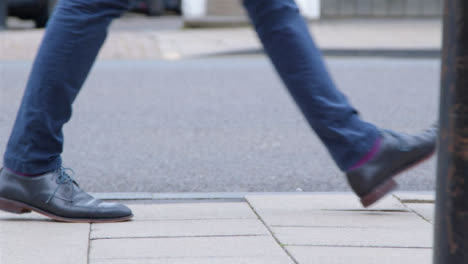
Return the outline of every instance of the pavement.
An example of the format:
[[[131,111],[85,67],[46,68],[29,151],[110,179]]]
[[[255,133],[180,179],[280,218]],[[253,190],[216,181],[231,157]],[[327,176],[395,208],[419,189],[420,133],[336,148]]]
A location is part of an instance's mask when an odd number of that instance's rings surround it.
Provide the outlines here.
[[[352,19],[354,20],[322,20],[310,22],[310,28],[319,46],[327,53],[335,54],[367,55],[372,54],[383,55],[397,53],[406,57],[408,53],[420,56],[432,56],[440,54],[441,40],[441,19],[410,19],[390,20],[386,19],[366,20]],[[108,38],[99,56],[100,59],[164,59],[171,60],[218,54],[231,54],[261,51],[261,47],[255,33],[251,27],[198,29],[173,28],[167,27],[161,30],[136,30],[124,28],[119,30],[111,30]],[[11,30],[0,32],[0,60],[29,60],[33,59],[44,33],[43,30]]]
[[[145,264],[165,263],[256,264],[306,264],[310,263],[333,264],[394,264],[431,263],[432,252],[434,197],[432,193],[414,193],[396,193],[387,197],[370,209],[363,209],[354,195],[350,193],[256,194],[246,194],[240,199],[221,195],[182,197],[158,195],[147,197],[140,194],[96,194],[103,198],[118,198],[131,207],[135,215],[133,221],[107,224],[67,223],[56,222],[37,214],[19,215],[0,213],[0,263],[7,264],[45,263],[50,264],[128,264],[132,263]]]
[[[35,213],[24,215],[0,213],[0,264],[44,263],[71,264],[79,263],[100,264],[211,263],[215,264],[298,263],[347,264],[430,263],[432,254],[434,195],[430,193],[405,193],[401,192],[387,197],[371,209],[363,209],[352,193],[247,193],[239,195],[229,194],[156,194],[147,193],[125,194],[96,194],[101,198],[119,200],[129,205],[136,217],[130,222],[107,224],[75,224],[55,222]],[[154,31],[111,31],[100,55],[100,59],[154,59],[175,60],[208,55],[231,54],[260,51],[260,45],[251,27],[223,29],[185,29]],[[326,51],[348,51],[351,55],[370,51],[376,54],[397,52],[420,54],[439,54],[441,43],[441,20],[341,20],[313,22],[310,27],[320,47]],[[0,60],[32,60],[44,32],[40,30],[0,31]]]

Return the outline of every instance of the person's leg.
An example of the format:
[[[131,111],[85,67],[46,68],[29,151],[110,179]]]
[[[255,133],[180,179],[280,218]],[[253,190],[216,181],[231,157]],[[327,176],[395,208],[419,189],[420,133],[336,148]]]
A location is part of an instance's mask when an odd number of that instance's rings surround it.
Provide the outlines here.
[[[17,213],[37,212],[58,220],[74,222],[109,222],[129,220],[132,216],[131,210],[122,204],[106,203],[91,196],[82,190],[70,175],[70,170],[61,167],[61,156],[63,141],[62,127],[71,118],[72,104],[85,80],[105,39],[109,23],[128,9],[128,0],[61,0],[58,5],[50,21],[34,64],[8,145],[4,158],[5,169],[0,169],[0,210]]]
[[[379,136],[379,132],[375,126],[360,119],[356,111],[341,92],[337,90],[327,71],[319,51],[309,33],[308,28],[293,0],[244,0],[244,4],[266,52],[270,58],[286,86],[307,120],[329,151],[341,170],[346,171],[354,165],[371,150]]]
[[[306,24],[293,0],[244,0],[244,4],[266,52],[280,76],[310,125],[326,146],[341,170],[345,171],[348,180],[353,190],[361,199],[363,205],[368,207],[396,187],[393,177],[402,171],[415,165],[427,158],[434,152],[437,135],[437,127],[433,127],[421,134],[415,135],[406,135],[389,131],[378,130],[375,126],[360,119],[355,109],[351,106],[342,93],[337,90],[328,73],[320,53],[311,37]]]
[[[61,166],[61,155],[63,143],[62,127],[70,118],[72,110],[71,106],[86,78],[100,48],[106,37],[107,29],[112,19],[117,17],[128,9],[128,0],[60,0],[47,27],[45,35],[33,66],[16,120],[7,147],[4,157],[4,166],[14,171],[24,174],[38,174],[55,170]]]

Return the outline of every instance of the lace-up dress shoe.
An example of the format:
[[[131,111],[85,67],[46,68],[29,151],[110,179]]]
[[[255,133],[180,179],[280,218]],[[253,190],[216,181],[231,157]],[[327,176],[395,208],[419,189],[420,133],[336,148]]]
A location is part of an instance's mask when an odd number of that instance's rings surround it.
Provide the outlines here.
[[[350,185],[354,192],[359,196],[364,207],[368,207],[390,192],[398,186],[393,178],[400,173],[419,164],[427,159],[435,152],[438,130],[437,126],[433,126],[419,135],[410,135],[402,134],[390,131],[382,131],[382,140],[379,150],[372,159],[363,165],[346,173],[347,178]]]
[[[78,185],[68,173],[67,169],[60,168],[59,170],[34,177],[22,176],[5,169],[0,170],[0,210],[21,214],[33,211],[44,215],[56,220],[68,222],[110,222],[125,221],[131,219],[133,215],[130,209],[124,205],[120,204],[103,202],[102,200],[96,199],[80,189]]]

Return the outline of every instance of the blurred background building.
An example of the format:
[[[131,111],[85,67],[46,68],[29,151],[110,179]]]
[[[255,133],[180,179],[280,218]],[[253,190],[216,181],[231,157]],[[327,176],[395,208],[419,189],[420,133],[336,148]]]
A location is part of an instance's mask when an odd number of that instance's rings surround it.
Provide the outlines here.
[[[304,16],[308,19],[313,20],[326,18],[432,18],[441,16],[443,0],[296,0]],[[194,27],[215,26],[235,26],[247,24],[247,18],[241,4],[241,0],[131,0],[131,10],[138,12],[145,13],[150,16],[162,16],[166,11],[183,15],[185,25]],[[24,19],[30,19],[34,21],[37,28],[44,27],[53,10],[57,0],[0,0],[0,27],[6,26],[6,14]]]
[[[323,18],[432,18],[441,16],[443,0],[296,0],[303,14],[306,18],[311,20]],[[247,21],[241,5],[241,1],[235,0],[185,0],[182,2],[186,24],[190,26],[202,26],[208,23],[212,24],[239,24]]]

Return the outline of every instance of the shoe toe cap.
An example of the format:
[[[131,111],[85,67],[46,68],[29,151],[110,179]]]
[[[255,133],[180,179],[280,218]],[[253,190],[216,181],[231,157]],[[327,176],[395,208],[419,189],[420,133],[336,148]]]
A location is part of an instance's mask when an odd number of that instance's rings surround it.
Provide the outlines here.
[[[103,218],[121,218],[128,217],[133,215],[131,209],[125,205],[118,203],[103,202],[98,205],[98,209],[101,213]]]

